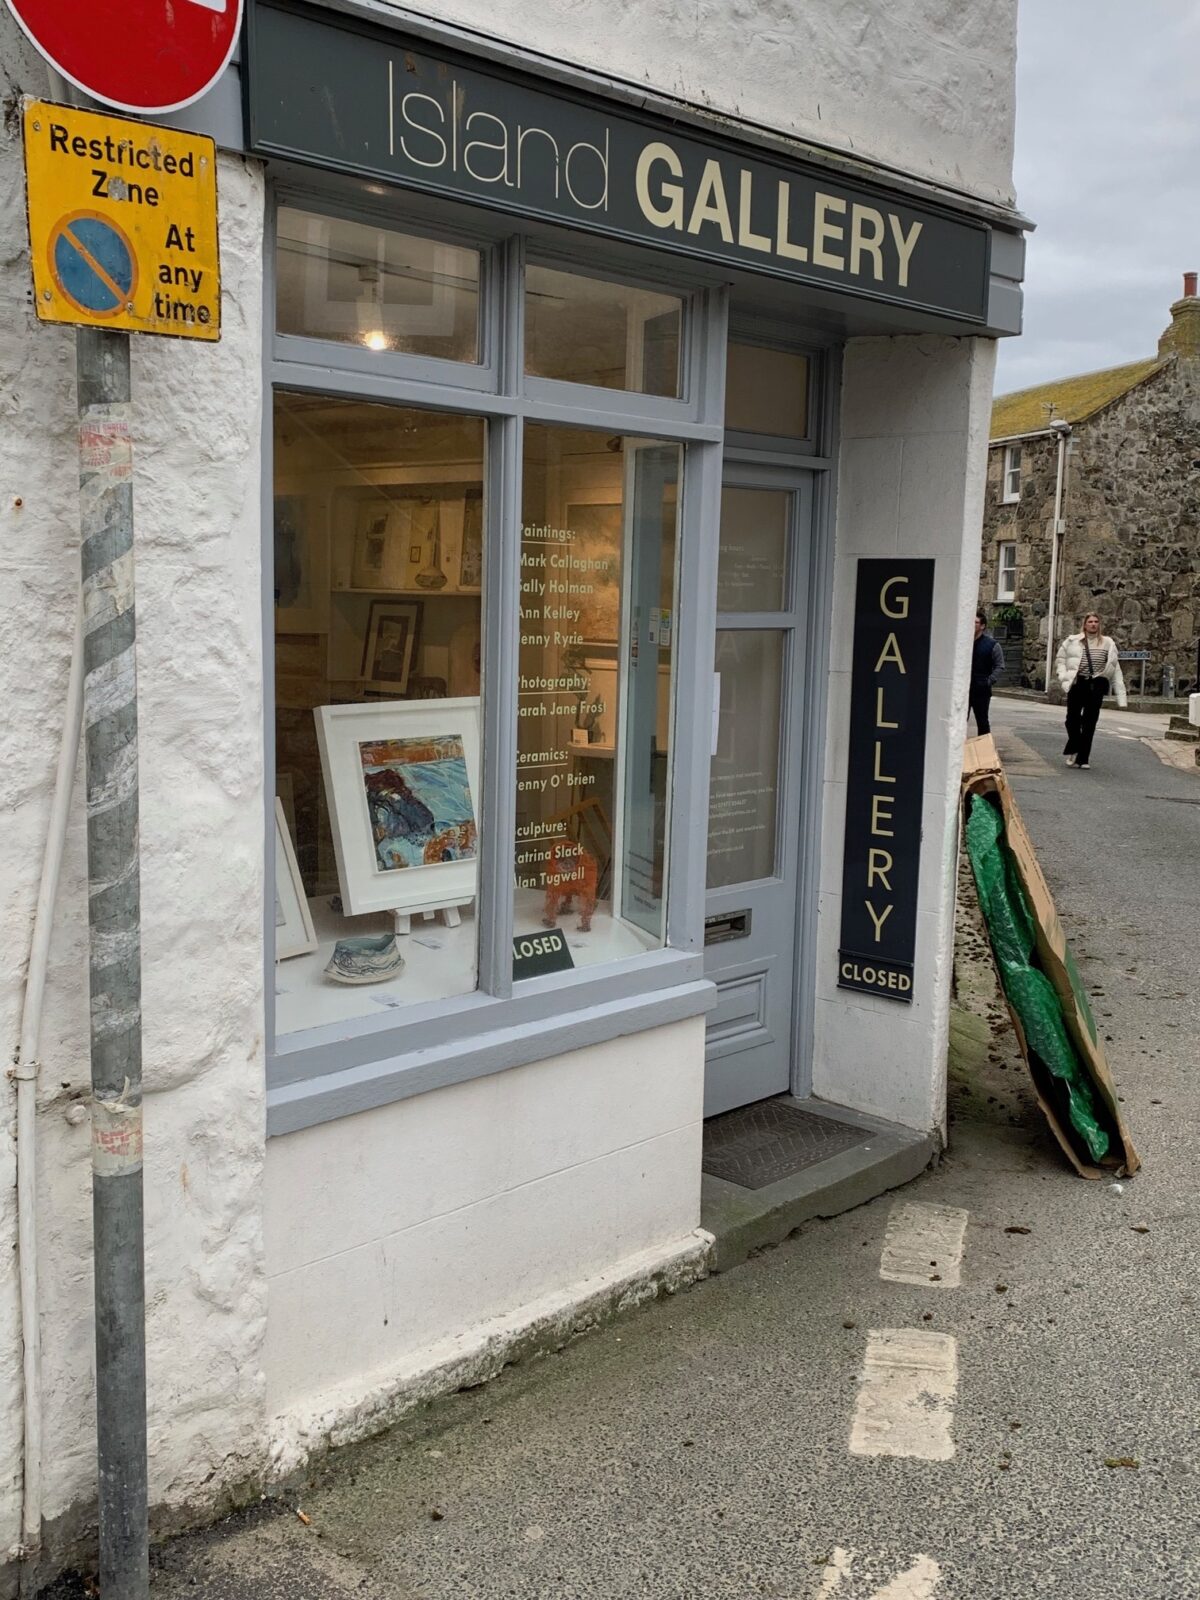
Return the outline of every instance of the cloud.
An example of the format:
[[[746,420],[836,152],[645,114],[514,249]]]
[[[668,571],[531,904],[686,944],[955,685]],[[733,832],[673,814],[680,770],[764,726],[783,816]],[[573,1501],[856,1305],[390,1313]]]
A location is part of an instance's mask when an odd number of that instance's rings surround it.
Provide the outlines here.
[[[1152,355],[1182,284],[1182,271],[1200,267],[1200,133],[1194,86],[1200,73],[1200,8],[1164,0],[1024,0],[1019,14],[1015,177],[1019,204],[1038,226],[1029,238],[1025,290],[1025,332],[1020,339],[1001,341],[996,386],[1000,392]]]

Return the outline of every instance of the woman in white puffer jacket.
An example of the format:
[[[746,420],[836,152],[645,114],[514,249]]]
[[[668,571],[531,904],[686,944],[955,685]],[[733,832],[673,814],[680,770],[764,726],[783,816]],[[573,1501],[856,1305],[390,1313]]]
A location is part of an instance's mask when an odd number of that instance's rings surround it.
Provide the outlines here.
[[[1100,617],[1090,612],[1083,620],[1082,631],[1064,639],[1058,650],[1055,670],[1067,698],[1066,719],[1067,741],[1064,750],[1067,763],[1081,769],[1089,769],[1092,741],[1104,696],[1112,689],[1121,708],[1128,704],[1116,641],[1103,633]]]

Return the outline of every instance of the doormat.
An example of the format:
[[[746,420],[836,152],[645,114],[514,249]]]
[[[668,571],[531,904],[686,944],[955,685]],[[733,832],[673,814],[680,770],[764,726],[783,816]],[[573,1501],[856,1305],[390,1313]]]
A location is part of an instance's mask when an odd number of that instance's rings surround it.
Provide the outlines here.
[[[869,1137],[866,1131],[774,1098],[730,1111],[704,1123],[702,1172],[750,1190],[761,1189],[860,1144]]]

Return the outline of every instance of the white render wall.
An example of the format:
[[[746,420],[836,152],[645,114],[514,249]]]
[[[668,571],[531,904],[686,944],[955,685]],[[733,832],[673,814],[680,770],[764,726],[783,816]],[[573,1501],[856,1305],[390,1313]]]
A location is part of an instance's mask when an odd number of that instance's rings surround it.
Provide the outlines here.
[[[601,1277],[663,1264],[695,1250],[699,1211],[705,1022],[699,1017],[404,1100],[382,1108],[272,1139],[267,1146],[265,1225],[268,1307],[266,1362],[272,1447],[277,1463],[287,1468],[334,1433],[352,1434],[355,1414],[387,1414],[389,1393],[438,1363],[476,1347],[490,1330],[551,1295],[580,1293]]]
[[[845,351],[836,531],[830,686],[823,814],[823,853],[818,922],[813,1092],[820,1097],[923,1131],[944,1127],[946,1056],[952,971],[959,776],[966,715],[972,623],[976,600],[995,345],[989,340],[907,336],[851,340]],[[913,1003],[909,1005],[837,988],[855,590],[858,557],[934,557],[935,569]]]
[[[150,1479],[152,1502],[213,1504],[225,1486],[254,1476],[263,1463],[265,1401],[261,1357],[266,1299],[261,1237],[264,1107],[262,913],[263,866],[260,517],[262,179],[255,163],[223,157],[219,168],[224,330],[215,347],[161,338],[134,339],[132,368],[140,735]],[[0,760],[0,1045],[6,1063],[16,1054],[24,979],[61,726],[79,571],[73,330],[37,324],[32,314],[18,117],[0,128]],[[41,1047],[39,1220],[45,1415],[45,1514],[50,1523],[95,1497],[94,1445],[87,976],[86,863],[80,775],[56,913]],[[18,1540],[22,1426],[11,1085],[5,1082],[0,1157],[0,1566]],[[49,93],[47,77],[6,12],[0,13],[4,92]]]
[[[263,765],[260,504],[262,181],[254,164],[224,156],[220,165],[224,337],[216,348],[151,338],[135,341],[133,372],[141,729],[149,1392],[152,1502],[204,1507],[320,1438],[475,1318],[474,1330],[637,1263],[683,1251],[698,1214],[702,1018],[265,1143],[262,971]],[[614,31],[611,7],[554,0],[535,14],[516,0],[450,0],[442,14],[571,60],[993,197],[1009,196],[1013,0],[800,7],[799,0],[738,7],[634,2]],[[12,1059],[60,728],[78,568],[73,335],[32,318],[16,119],[0,126],[0,705],[0,1048]],[[966,615],[973,602],[979,509],[962,485],[984,443],[991,350],[932,340],[862,341],[847,352],[838,552],[939,554],[935,652],[951,638],[965,672]],[[84,832],[75,814],[58,905],[42,1044],[40,1226],[48,1520],[84,1507],[94,1494]],[[953,755],[965,707],[965,676],[931,683],[927,839],[920,915],[938,982],[923,984],[902,1028],[896,1007],[865,996],[850,1005],[832,986],[837,909],[822,901],[816,1092],[922,1128],[939,1120],[950,929],[948,895],[932,889],[953,848]],[[0,1565],[19,1531],[21,1399],[11,1087],[0,1127]],[[48,93],[46,75],[0,6],[2,93]],[[848,566],[841,560],[832,729],[840,730],[849,670]],[[842,748],[833,750],[825,817],[831,891],[840,872]]]
[[[441,0],[435,15],[486,36],[497,35],[540,54],[656,90],[716,112],[886,165],[988,200],[1012,202],[1016,0],[856,0],[855,4],[776,0],[624,0],[618,15],[608,0]],[[396,4],[397,11],[421,11],[420,6]]]

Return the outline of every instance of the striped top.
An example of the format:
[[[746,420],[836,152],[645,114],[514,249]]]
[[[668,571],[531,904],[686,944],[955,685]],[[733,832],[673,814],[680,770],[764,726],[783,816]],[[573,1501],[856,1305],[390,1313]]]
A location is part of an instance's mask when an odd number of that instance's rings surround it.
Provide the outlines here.
[[[1077,679],[1088,679],[1104,676],[1108,660],[1110,641],[1106,636],[1100,636],[1094,640],[1085,634],[1081,636],[1082,660],[1077,673]]]

